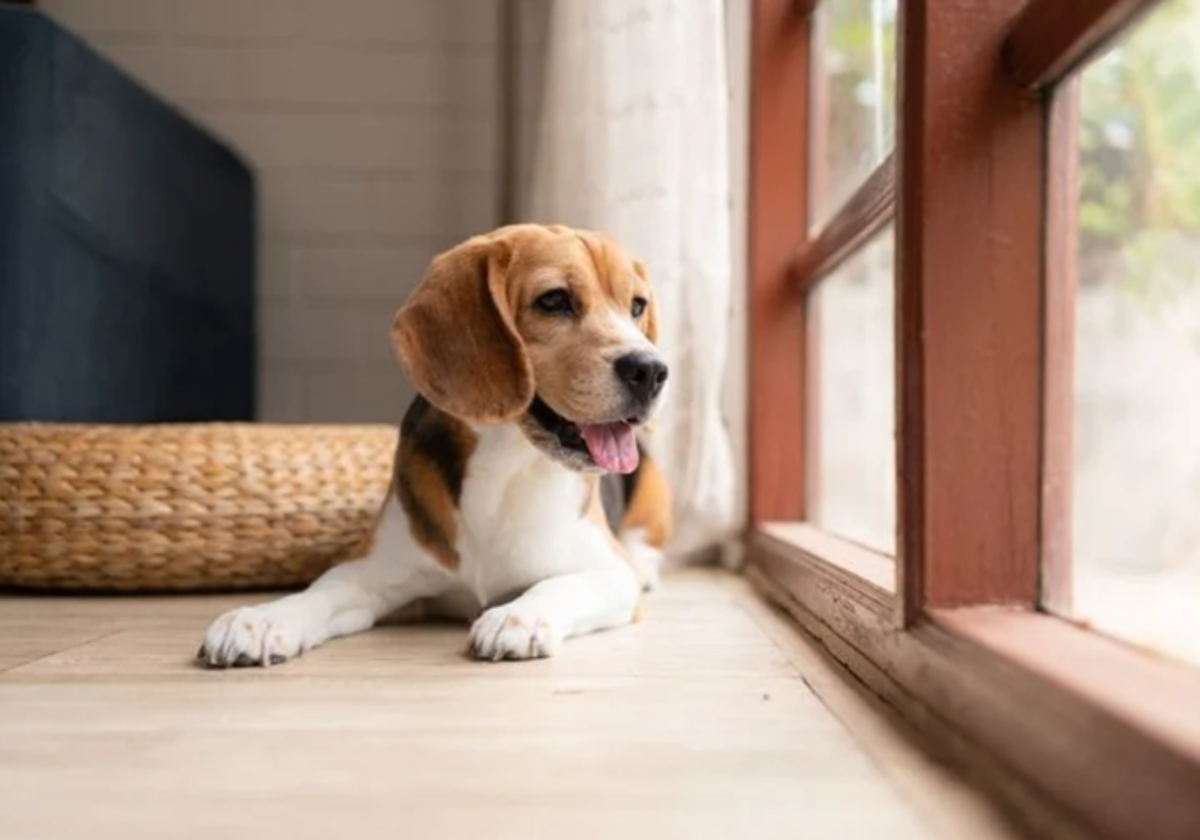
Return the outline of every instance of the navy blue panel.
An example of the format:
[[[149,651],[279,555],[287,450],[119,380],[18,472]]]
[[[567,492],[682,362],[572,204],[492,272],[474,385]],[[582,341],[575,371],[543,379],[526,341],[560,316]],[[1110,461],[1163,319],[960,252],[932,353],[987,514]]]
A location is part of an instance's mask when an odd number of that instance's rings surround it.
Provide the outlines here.
[[[234,154],[61,28],[35,12],[0,9],[0,420],[154,422],[252,419],[255,399],[255,187],[252,173]]]

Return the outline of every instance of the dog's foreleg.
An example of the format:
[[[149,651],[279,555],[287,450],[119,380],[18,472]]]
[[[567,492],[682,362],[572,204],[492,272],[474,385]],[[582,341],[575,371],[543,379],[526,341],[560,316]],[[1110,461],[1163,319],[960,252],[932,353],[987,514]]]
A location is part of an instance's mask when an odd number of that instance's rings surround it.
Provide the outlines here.
[[[381,514],[368,553],[362,558],[332,567],[303,592],[260,605],[237,609],[220,616],[208,629],[197,657],[212,666],[273,665],[294,657],[331,639],[367,630],[384,617],[410,601],[441,594],[449,580],[446,570],[416,545],[409,534],[402,509],[394,497],[389,497]]]
[[[610,568],[567,574],[547,579],[536,584],[512,602],[486,610],[471,627],[471,653],[477,658],[490,660],[538,658],[553,655],[564,639],[630,623],[635,615],[641,587],[633,571],[619,560]]]

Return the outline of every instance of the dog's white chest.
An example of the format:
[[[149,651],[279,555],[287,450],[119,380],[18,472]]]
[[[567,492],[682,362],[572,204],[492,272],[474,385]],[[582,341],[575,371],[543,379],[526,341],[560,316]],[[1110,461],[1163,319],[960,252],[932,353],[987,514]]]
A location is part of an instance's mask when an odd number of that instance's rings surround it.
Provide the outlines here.
[[[568,573],[602,567],[616,560],[601,532],[582,516],[587,497],[587,485],[580,475],[544,457],[513,426],[479,428],[479,442],[469,462],[460,499],[459,573],[464,584],[485,604],[516,594],[541,580]]]

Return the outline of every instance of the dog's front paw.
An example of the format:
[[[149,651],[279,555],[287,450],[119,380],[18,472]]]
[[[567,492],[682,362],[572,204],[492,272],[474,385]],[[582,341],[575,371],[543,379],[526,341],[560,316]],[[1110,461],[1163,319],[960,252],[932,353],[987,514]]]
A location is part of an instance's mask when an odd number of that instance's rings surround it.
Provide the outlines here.
[[[470,652],[475,658],[494,661],[534,659],[553,656],[562,640],[562,636],[552,620],[539,611],[517,601],[511,604],[492,608],[484,612],[474,623],[470,632]]]
[[[306,648],[303,623],[291,610],[272,604],[262,606],[242,608],[223,614],[209,628],[196,657],[212,667],[268,666],[281,663],[302,653]]]

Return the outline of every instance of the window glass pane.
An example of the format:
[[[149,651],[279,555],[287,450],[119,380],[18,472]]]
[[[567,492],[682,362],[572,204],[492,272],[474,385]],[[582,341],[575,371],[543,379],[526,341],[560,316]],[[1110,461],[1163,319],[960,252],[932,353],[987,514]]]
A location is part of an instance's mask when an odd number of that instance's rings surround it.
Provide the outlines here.
[[[1074,360],[1073,613],[1097,628],[1167,653],[1200,662],[1200,58],[1200,0],[1164,3],[1124,40],[1083,72],[1079,149],[1078,261]]]
[[[895,552],[895,444],[893,232],[888,229],[817,285],[810,298],[811,399],[814,405],[809,446],[814,462],[810,514],[811,521],[826,530],[890,555]]]
[[[815,230],[826,222],[893,148],[896,77],[896,0],[840,0],[819,3],[814,16],[814,32],[811,155],[811,223]]]

